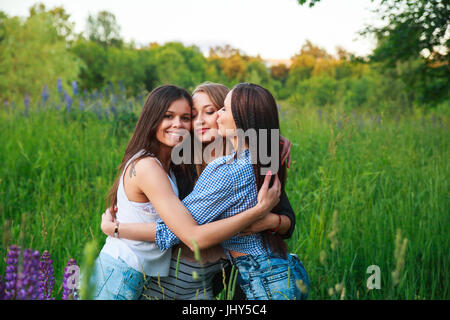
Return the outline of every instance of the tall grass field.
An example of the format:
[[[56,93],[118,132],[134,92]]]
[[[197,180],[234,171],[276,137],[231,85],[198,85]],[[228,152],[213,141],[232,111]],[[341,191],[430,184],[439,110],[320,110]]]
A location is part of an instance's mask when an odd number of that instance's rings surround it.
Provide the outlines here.
[[[384,114],[370,114],[360,111],[339,111],[331,109],[299,108],[292,104],[282,102],[280,108],[282,132],[293,144],[286,189],[297,219],[294,235],[288,241],[290,251],[297,254],[303,262],[311,279],[310,299],[449,299],[450,267],[449,150],[448,117],[431,113],[393,116]],[[7,249],[13,244],[51,253],[55,272],[54,297],[61,299],[64,267],[70,257],[82,262],[85,245],[94,240],[100,250],[106,237],[100,230],[101,215],[106,207],[106,197],[143,104],[142,96],[134,99],[80,96],[72,99],[38,100],[0,106],[0,222],[2,226],[0,274],[5,274]],[[376,266],[380,272],[378,288],[367,288],[374,271],[369,266]]]

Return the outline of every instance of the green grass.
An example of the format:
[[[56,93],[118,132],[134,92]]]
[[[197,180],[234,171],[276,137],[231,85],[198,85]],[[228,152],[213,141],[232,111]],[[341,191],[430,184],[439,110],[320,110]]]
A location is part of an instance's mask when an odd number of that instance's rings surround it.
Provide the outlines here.
[[[358,114],[322,113],[322,121],[315,109],[297,109],[292,106],[282,109],[282,133],[292,141],[292,163],[288,173],[287,193],[297,216],[297,224],[293,237],[288,241],[290,250],[300,256],[313,282],[309,299],[449,299],[449,184],[448,117],[439,123],[430,117],[426,118],[423,125],[420,117],[410,116],[397,119],[382,115],[380,123],[364,114],[362,126]],[[105,238],[100,229],[100,215],[105,209],[105,199],[135,123],[135,119],[116,121],[101,119],[92,113],[51,111],[32,113],[27,117],[1,110],[0,115],[0,214],[0,222],[3,226],[1,256],[6,257],[7,245],[16,244],[42,251],[49,250],[53,258],[56,278],[56,296],[61,297],[63,270],[69,258],[75,258],[80,265],[85,244],[95,239],[100,249]],[[367,268],[371,265],[379,265],[381,272],[381,289],[366,290]],[[395,246],[398,229],[400,243],[407,237],[407,244],[403,257],[395,258]],[[399,283],[394,283],[392,273],[397,267]],[[0,262],[0,274],[4,274],[5,262],[3,257]]]

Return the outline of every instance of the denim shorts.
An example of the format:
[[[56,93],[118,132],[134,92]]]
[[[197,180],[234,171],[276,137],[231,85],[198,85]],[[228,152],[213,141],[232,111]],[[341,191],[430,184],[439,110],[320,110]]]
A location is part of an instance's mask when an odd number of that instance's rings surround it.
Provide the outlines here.
[[[239,269],[238,278],[238,283],[249,300],[303,300],[307,298],[310,287],[310,280],[302,263],[295,254],[288,254],[287,259],[271,254],[264,254],[255,256],[247,255],[233,258],[233,264]]]
[[[95,289],[93,295],[93,300],[138,300],[142,293],[144,286],[144,275],[131,267],[120,258],[116,259],[105,253],[100,252],[100,256],[96,259],[92,279],[91,277],[92,284],[95,284]]]

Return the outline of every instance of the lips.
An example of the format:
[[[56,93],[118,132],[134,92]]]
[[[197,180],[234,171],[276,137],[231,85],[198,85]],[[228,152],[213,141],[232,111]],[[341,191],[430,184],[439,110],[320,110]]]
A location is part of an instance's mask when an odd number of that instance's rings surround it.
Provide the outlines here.
[[[207,130],[208,132],[209,128],[200,128],[202,129],[197,129],[197,132],[201,134],[204,134]]]

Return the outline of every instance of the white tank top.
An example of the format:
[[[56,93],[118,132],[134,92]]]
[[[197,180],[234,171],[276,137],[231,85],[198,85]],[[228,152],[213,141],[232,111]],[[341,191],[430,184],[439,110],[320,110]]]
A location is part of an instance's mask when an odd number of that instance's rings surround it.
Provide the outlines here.
[[[108,236],[102,251],[110,255],[115,258],[120,258],[125,261],[128,265],[139,272],[144,271],[147,276],[159,276],[164,277],[168,275],[170,266],[171,254],[171,249],[161,251],[154,242],[138,241],[112,237]],[[130,159],[126,164],[124,170],[121,175],[117,193],[117,211],[116,215],[117,219],[120,223],[142,223],[155,222],[160,217],[151,202],[141,203],[130,201],[126,195],[123,184],[123,176],[130,162],[144,153],[146,150],[141,150]],[[178,197],[178,191],[174,174],[171,170],[168,177],[174,192]],[[158,159],[153,157],[160,163]]]

